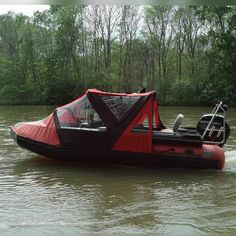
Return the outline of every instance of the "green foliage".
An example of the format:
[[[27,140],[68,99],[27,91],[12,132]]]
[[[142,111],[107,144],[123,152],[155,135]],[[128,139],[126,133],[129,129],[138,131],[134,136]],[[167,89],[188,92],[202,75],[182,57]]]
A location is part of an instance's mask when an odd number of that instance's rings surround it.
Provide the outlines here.
[[[194,105],[199,104],[199,95],[198,95],[196,86],[194,86],[192,81],[188,78],[185,78],[181,80],[177,80],[172,84],[170,92],[170,95],[167,102],[170,105],[174,104],[179,105]]]
[[[19,98],[19,94],[17,86],[13,85],[9,85],[11,84],[7,85],[6,85],[1,88],[0,93],[0,98],[2,103],[7,105],[10,104],[18,104],[20,103]]]
[[[47,88],[44,92],[44,97],[46,98],[46,102],[49,104],[55,104],[57,105],[69,102],[70,101],[77,96],[78,96],[77,91],[80,91],[79,86],[77,86],[76,81],[72,80],[58,78],[55,76],[51,78],[49,83],[48,84]]]
[[[0,15],[0,104],[65,104],[89,88],[94,88],[117,92],[135,92],[144,86],[149,90],[158,90],[161,96],[159,103],[173,105],[206,105],[220,99],[232,105],[236,105],[236,78],[236,6],[230,6],[151,6],[147,7],[127,6],[114,7],[110,6],[53,5],[50,9],[43,12],[36,12],[32,18],[12,13]]]

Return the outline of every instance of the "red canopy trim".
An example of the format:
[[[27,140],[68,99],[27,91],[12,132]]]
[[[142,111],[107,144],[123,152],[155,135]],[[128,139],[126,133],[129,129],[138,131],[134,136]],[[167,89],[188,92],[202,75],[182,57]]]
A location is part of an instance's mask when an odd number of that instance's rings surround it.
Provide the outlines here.
[[[64,105],[59,107],[59,108],[63,108],[71,105],[89,93],[98,94],[98,95],[111,96],[134,96],[143,97],[149,95],[154,92],[138,93],[133,93],[129,94],[123,93],[117,93],[105,92],[98,90],[94,88],[95,89],[89,89],[84,93],[71,102],[68,103]]]
[[[149,94],[153,93],[153,91],[144,93],[132,93],[128,94],[124,93],[115,93],[105,92],[95,89],[89,89],[86,91],[86,95],[88,93],[92,93],[108,96],[137,96],[141,97],[151,95]]]
[[[125,151],[134,152],[151,153],[152,151],[152,97],[150,97],[146,103],[140,111],[135,117],[130,124],[122,134],[118,140],[114,145],[112,148],[113,151]],[[148,118],[149,130],[148,128],[147,132],[137,133],[132,132],[132,130],[136,125],[140,124],[140,121],[145,121],[143,120],[147,117]]]
[[[72,105],[80,99],[85,96],[89,93],[91,93],[103,95],[112,96],[112,95],[115,96],[126,96],[126,94],[120,93],[122,94],[114,93],[110,93],[101,91],[94,88],[95,89],[88,89],[86,92],[79,96],[74,100],[70,102],[59,107],[57,108],[64,108]]]

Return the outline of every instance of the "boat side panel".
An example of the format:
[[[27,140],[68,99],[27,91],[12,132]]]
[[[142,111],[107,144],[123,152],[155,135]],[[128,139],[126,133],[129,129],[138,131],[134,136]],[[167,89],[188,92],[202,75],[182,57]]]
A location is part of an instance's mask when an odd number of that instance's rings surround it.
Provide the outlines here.
[[[40,155],[48,157],[59,160],[69,160],[78,161],[78,164],[86,163],[94,165],[100,164],[111,165],[128,165],[135,166],[158,167],[167,167],[190,168],[199,168],[204,169],[208,168],[215,169],[219,169],[219,162],[216,160],[207,159],[203,159],[198,157],[193,157],[190,155],[181,156],[168,154],[169,155],[161,155],[145,154],[126,152],[95,152],[81,151],[75,148],[70,148],[55,146],[48,145],[30,140],[19,136],[15,137],[16,142],[17,140],[18,145],[22,147]]]

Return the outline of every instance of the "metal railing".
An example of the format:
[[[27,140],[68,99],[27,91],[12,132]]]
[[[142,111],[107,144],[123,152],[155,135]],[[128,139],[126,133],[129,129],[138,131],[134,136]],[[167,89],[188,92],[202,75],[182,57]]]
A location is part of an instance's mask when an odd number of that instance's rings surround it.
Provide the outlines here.
[[[223,136],[222,141],[216,142],[218,141],[211,141],[205,140],[204,143],[211,144],[223,144],[225,141],[225,136],[226,118],[225,116],[226,110],[225,106],[222,101],[221,101],[217,104],[216,104],[211,113],[212,114],[213,114],[204,132],[201,137],[202,137],[203,141],[206,136],[209,130],[208,137],[211,137],[214,132],[217,132],[216,137],[219,138],[223,132]],[[223,128],[222,126],[218,129],[213,125],[212,124],[215,118],[220,111],[223,113]]]

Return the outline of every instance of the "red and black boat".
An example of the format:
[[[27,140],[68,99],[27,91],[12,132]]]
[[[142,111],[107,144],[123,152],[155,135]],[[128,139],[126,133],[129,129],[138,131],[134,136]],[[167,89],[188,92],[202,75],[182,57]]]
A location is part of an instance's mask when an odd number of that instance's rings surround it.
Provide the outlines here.
[[[18,145],[31,151],[41,155],[57,159],[70,160],[76,160],[81,163],[147,166],[153,167],[158,166],[189,168],[208,168],[221,169],[224,167],[225,157],[222,147],[226,141],[230,133],[230,129],[225,119],[226,106],[221,102],[218,103],[210,114],[205,115],[200,119],[195,128],[180,128],[183,115],[178,115],[172,129],[167,129],[162,123],[158,111],[158,102],[156,92],[136,93],[129,94],[121,93],[112,93],[104,92],[94,89],[88,89],[86,93],[79,97],[74,101],[66,105],[59,107],[45,119],[33,122],[25,122],[17,124],[11,128],[11,134]]]

